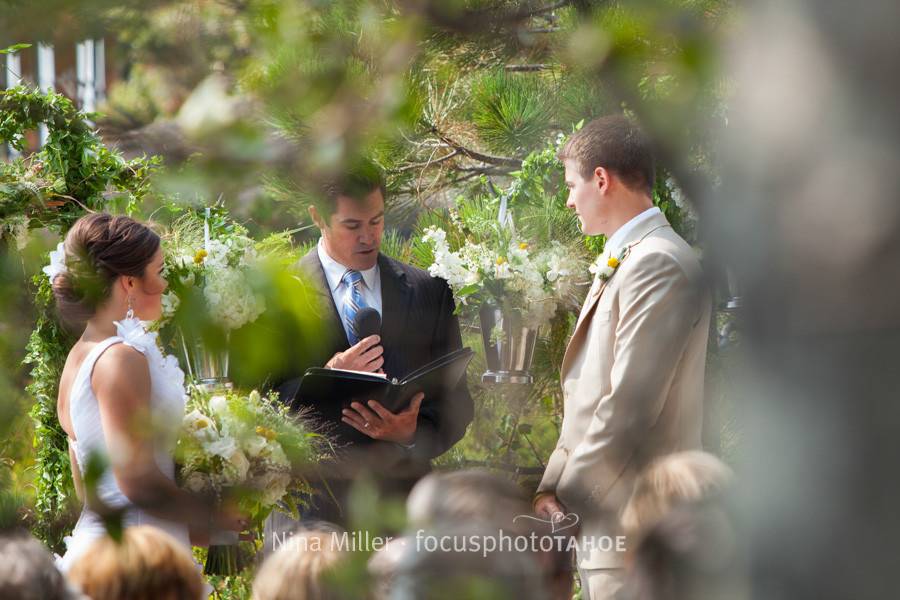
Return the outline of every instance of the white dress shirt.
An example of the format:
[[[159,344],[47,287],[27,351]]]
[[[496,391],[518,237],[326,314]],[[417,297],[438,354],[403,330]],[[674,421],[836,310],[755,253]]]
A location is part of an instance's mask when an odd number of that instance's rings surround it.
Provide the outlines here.
[[[618,229],[608,238],[604,248],[604,255],[608,257],[618,256],[622,249],[624,242],[632,231],[639,225],[648,219],[662,211],[656,206],[649,208],[632,218]]]
[[[349,328],[343,317],[343,309],[350,292],[350,286],[342,281],[343,276],[350,268],[334,260],[326,251],[323,241],[320,237],[317,247],[318,256],[323,268],[328,285],[343,326],[349,338]],[[377,262],[372,268],[362,271],[363,282],[360,291],[367,306],[372,308],[382,314],[382,302],[380,272]]]

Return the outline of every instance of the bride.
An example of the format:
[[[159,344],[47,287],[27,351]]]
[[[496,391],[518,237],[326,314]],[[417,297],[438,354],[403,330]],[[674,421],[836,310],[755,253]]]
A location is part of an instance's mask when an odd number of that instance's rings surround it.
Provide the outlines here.
[[[43,270],[49,275],[61,319],[84,331],[68,355],[60,381],[57,408],[60,423],[68,437],[70,458],[77,495],[85,506],[71,536],[66,538],[67,550],[59,565],[64,572],[106,531],[100,515],[109,510],[124,512],[124,526],[151,525],[167,532],[190,550],[192,540],[201,545],[212,530],[245,530],[248,521],[234,510],[212,510],[209,502],[175,486],[172,450],[185,408],[184,375],[173,356],[163,356],[156,341],[156,333],[147,332],[141,321],[156,320],[161,314],[161,297],[167,286],[163,271],[163,254],[159,236],[148,227],[128,217],[98,213],[79,218],[55,253],[51,253],[51,265]],[[82,478],[91,456],[101,457],[109,465],[94,490],[85,490]]]

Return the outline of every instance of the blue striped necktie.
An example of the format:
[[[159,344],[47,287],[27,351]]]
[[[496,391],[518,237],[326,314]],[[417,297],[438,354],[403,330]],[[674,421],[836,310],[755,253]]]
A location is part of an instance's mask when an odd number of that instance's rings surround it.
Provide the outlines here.
[[[361,292],[361,287],[363,279],[362,275],[359,271],[351,270],[347,270],[342,277],[342,282],[349,287],[350,291],[346,298],[343,309],[343,316],[345,323],[345,328],[348,333],[348,339],[351,346],[354,345],[360,341],[358,333],[356,329],[356,317],[359,311],[367,305]]]

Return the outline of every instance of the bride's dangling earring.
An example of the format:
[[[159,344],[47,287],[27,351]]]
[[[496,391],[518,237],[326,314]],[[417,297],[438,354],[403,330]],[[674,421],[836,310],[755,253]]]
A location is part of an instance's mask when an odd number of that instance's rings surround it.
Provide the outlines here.
[[[126,315],[126,320],[130,320],[134,319],[133,301],[131,296],[129,295],[127,301],[128,299],[128,309]]]

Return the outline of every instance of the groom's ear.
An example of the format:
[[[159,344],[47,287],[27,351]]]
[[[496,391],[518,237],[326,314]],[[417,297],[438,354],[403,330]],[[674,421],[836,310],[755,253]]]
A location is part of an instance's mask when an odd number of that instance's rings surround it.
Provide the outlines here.
[[[325,229],[326,223],[317,209],[313,204],[308,207],[308,212],[314,224],[321,230]]]
[[[611,183],[610,174],[608,170],[603,167],[596,167],[594,171],[593,183],[596,185],[598,190],[603,193],[608,192]]]

